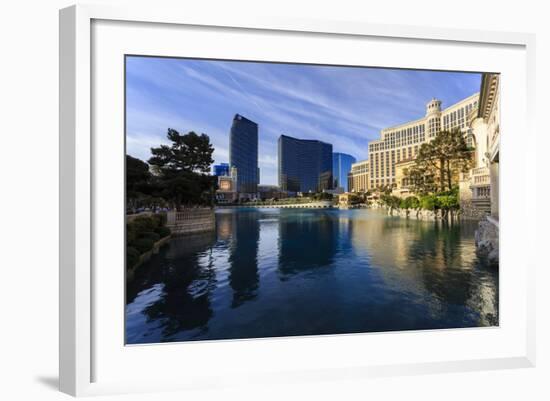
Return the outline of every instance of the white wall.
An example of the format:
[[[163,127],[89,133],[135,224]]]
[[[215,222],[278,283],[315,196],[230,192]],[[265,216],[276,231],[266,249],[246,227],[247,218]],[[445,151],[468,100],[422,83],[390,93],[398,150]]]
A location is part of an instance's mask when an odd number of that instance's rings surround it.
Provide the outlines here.
[[[1,240],[0,309],[0,390],[3,399],[53,400],[67,398],[55,391],[57,376],[57,253],[58,119],[58,61],[57,11],[73,2],[60,0],[26,0],[3,3],[0,26],[1,59],[0,66],[0,125],[2,176],[0,231]],[[214,13],[226,14],[243,12],[345,20],[358,19],[370,22],[534,32],[538,34],[538,116],[545,116],[549,107],[546,91],[550,89],[548,77],[550,45],[548,14],[542,1],[515,2],[467,0],[449,3],[441,1],[342,1],[334,2],[284,0],[246,1],[235,0],[218,2],[181,0],[176,2],[190,10],[207,7]],[[549,269],[542,269],[542,262],[538,274],[538,332],[539,368],[525,370],[378,379],[363,382],[327,383],[320,385],[304,385],[281,389],[230,390],[222,394],[214,391],[199,399],[261,399],[286,399],[420,399],[425,400],[506,399],[549,399],[550,356],[548,347],[549,329],[549,292],[545,288],[550,282]],[[548,127],[539,119],[539,143],[530,145],[539,148],[539,172],[545,167],[543,150],[548,148]],[[182,394],[128,396],[130,400],[182,399]],[[542,226],[549,218],[541,216],[539,235],[528,233],[544,250]],[[545,181],[537,196],[549,195]],[[155,7],[171,2],[156,0]],[[130,1],[95,1],[122,4]],[[191,394],[186,399],[199,396]]]

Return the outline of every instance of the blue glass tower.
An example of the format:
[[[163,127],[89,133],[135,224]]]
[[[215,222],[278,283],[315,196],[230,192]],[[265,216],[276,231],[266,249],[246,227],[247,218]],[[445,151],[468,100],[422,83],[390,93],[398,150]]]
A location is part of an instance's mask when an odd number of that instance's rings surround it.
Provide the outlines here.
[[[230,167],[236,169],[236,190],[240,193],[256,193],[259,180],[258,157],[258,124],[238,114],[234,116],[230,132]]]
[[[221,163],[218,165],[214,165],[213,168],[213,175],[216,176],[228,176],[230,175],[230,171],[229,164],[227,163]]]
[[[280,135],[278,142],[278,171],[279,185],[282,191],[297,192],[317,192],[327,189],[331,189],[333,184],[332,169],[332,145],[316,140],[304,140],[291,137],[284,135]]]
[[[348,154],[335,152],[333,154],[332,161],[333,165],[334,189],[339,187],[343,188],[345,192],[348,192],[348,174],[351,170],[351,164],[356,163],[356,159],[352,156]]]

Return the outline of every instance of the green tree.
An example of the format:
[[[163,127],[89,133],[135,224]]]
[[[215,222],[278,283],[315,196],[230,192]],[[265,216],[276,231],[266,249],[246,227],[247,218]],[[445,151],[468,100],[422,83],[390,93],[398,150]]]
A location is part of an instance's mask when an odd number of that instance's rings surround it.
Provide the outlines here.
[[[364,202],[363,201],[362,195],[356,193],[348,195],[348,203],[352,205],[353,205]]]
[[[380,199],[382,203],[391,208],[395,209],[400,207],[401,200],[399,197],[391,195],[386,194],[382,194],[384,195],[381,195]]]
[[[432,211],[439,208],[438,199],[435,195],[424,195],[420,200],[420,207],[423,209],[430,210]]]
[[[167,138],[171,141],[171,145],[162,145],[156,148],[151,148],[152,156],[148,161],[159,178],[161,185],[160,195],[164,198],[173,202],[178,209],[183,205],[212,205],[215,187],[215,178],[207,174],[213,161],[212,156],[214,149],[210,142],[210,138],[205,134],[197,135],[194,131],[182,136],[178,131],[168,128]]]
[[[450,190],[457,184],[452,180],[457,177],[459,172],[465,172],[470,168],[471,162],[472,151],[467,145],[462,133],[458,128],[451,131],[442,131],[438,132],[434,140],[421,146],[415,161],[415,165],[406,172],[406,176],[409,180],[415,192],[422,193],[426,193],[441,192]]]
[[[414,196],[409,196],[409,197],[402,199],[401,200],[399,206],[402,209],[416,209],[420,207],[420,203],[418,199]]]
[[[126,155],[126,179],[127,191],[137,191],[142,184],[147,182],[151,179],[151,175],[148,164],[139,159],[133,157],[129,155]]]
[[[325,192],[317,192],[319,193],[315,193],[310,197],[314,200],[331,200],[333,199],[333,195],[329,193]]]
[[[213,162],[212,156],[214,149],[210,143],[210,139],[208,135],[204,134],[199,135],[192,131],[187,134],[182,135],[176,130],[168,128],[167,138],[173,143],[170,145],[162,145],[157,148],[151,148],[152,156],[149,160],[150,165],[157,166],[162,173],[169,174],[173,174],[183,172],[208,173]]]
[[[164,200],[158,197],[159,190],[158,181],[154,175],[150,171],[149,165],[141,160],[126,154],[126,187],[127,207],[130,212],[139,207],[148,207],[152,208],[162,206],[164,206]]]

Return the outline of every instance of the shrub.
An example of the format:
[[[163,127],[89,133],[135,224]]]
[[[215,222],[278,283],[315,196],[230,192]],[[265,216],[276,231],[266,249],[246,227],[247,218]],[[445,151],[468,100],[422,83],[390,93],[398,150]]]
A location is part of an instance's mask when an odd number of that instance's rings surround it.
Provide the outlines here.
[[[157,222],[151,217],[149,216],[140,216],[136,218],[130,223],[129,223],[138,233],[150,231],[153,231],[156,227]]]
[[[451,210],[458,209],[459,207],[458,197],[455,195],[441,195],[437,197],[438,202],[441,208],[442,209],[447,210]]]
[[[408,202],[408,207],[412,209],[418,209],[420,206],[420,202],[418,198],[414,196],[410,196],[406,198],[407,204]]]
[[[380,199],[386,206],[396,208],[400,207],[400,204],[401,200],[399,197],[386,194],[383,194]]]
[[[127,243],[129,243],[137,239],[139,234],[137,230],[136,229],[135,225],[131,224],[132,223],[127,223],[126,226],[126,239]]]
[[[136,248],[140,253],[141,254],[146,252],[152,249],[154,245],[154,241],[148,238],[139,238],[130,243],[130,246]]]
[[[153,220],[155,227],[156,228],[158,228],[166,225],[167,221],[167,217],[166,213],[159,213],[151,216],[152,221]]]
[[[141,234],[139,238],[144,239],[142,238],[153,240],[151,241],[156,242],[162,237],[156,232],[145,232]]]
[[[422,209],[431,210],[433,211],[439,207],[437,197],[434,195],[427,195],[423,197],[422,197],[420,201],[420,205]]]
[[[136,248],[132,247],[127,247],[126,252],[126,265],[127,269],[130,269],[134,267],[138,262],[140,257],[140,253]]]
[[[157,231],[164,227],[167,221],[167,217],[166,213],[160,213],[158,214],[154,214],[150,216],[141,216],[134,219],[126,225],[127,239],[128,244],[140,238],[150,238],[154,241],[158,241],[159,238],[167,235],[165,230],[161,233]],[[160,237],[156,238],[158,234]]]
[[[163,238],[168,236],[171,234],[171,230],[167,227],[163,226],[156,229],[155,232],[160,235],[160,238]]]

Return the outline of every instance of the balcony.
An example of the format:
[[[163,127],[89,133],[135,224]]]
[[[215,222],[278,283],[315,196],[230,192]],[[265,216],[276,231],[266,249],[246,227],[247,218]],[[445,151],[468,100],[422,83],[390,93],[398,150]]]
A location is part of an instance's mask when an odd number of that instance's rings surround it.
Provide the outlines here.
[[[490,214],[491,210],[490,183],[490,177],[489,168],[485,167],[480,167],[469,170],[469,174],[470,188],[472,192],[471,204],[477,210],[486,214]]]
[[[489,168],[485,167],[478,167],[470,170],[470,188],[485,187],[490,186],[490,177]]]

